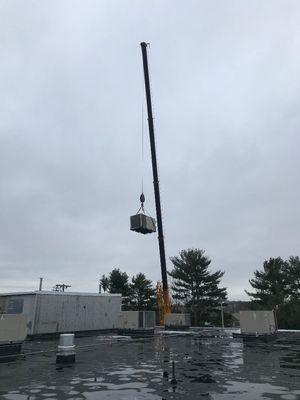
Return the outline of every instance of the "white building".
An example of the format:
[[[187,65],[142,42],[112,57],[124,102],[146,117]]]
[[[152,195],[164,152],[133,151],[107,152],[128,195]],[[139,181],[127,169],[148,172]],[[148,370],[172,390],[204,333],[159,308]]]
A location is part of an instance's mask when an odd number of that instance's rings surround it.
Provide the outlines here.
[[[66,332],[79,332],[90,331],[111,330],[117,328],[121,307],[122,299],[121,294],[76,293],[68,292],[42,291],[33,291],[35,292],[0,293],[0,313],[9,314],[20,314],[25,315],[27,319],[28,335],[32,336],[37,335],[50,334]]]

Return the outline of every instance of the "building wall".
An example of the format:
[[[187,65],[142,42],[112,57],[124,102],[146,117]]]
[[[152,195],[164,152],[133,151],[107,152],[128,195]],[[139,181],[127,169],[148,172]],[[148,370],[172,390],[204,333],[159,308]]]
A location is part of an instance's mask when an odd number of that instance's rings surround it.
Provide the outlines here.
[[[33,334],[41,334],[61,332],[70,332],[112,329],[117,328],[119,315],[121,308],[121,296],[92,296],[79,294],[75,295],[51,294],[37,294],[37,302],[36,315]]]

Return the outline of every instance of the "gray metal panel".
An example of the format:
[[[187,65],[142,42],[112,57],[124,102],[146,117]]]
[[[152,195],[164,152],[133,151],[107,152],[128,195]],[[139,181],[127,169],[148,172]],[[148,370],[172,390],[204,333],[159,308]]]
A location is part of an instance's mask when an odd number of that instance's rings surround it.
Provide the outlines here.
[[[1,304],[6,313],[7,302],[12,299],[19,299],[23,300],[23,308],[22,315],[27,317],[28,334],[30,335],[60,332],[86,331],[91,330],[112,329],[117,327],[118,318],[121,310],[121,295],[113,294],[106,295],[93,293],[89,294],[77,293],[66,293],[42,292],[19,293],[15,295],[0,295]]]
[[[143,218],[143,223],[147,230],[148,229],[150,231],[155,232],[156,230],[156,222],[154,218],[144,215]]]
[[[252,311],[246,310],[248,311],[240,311],[239,315],[240,321],[241,333],[273,333],[276,331],[276,327],[274,315],[274,311],[266,311],[262,310]]]
[[[6,310],[6,302],[8,300],[4,297],[0,297],[0,314],[4,313]]]
[[[168,326],[190,326],[191,324],[190,314],[186,313],[173,313],[171,314],[166,314],[164,318],[164,324]]]
[[[143,328],[144,326],[144,315],[143,311],[139,311],[138,314],[139,312],[138,317],[138,328]]]
[[[153,311],[144,311],[144,328],[154,328],[155,326],[155,312]]]
[[[138,329],[139,327],[139,311],[123,311],[119,313],[119,323],[118,327],[124,329]]]
[[[120,314],[119,327],[123,329],[139,329],[154,328],[155,326],[155,312],[153,311],[122,311]]]
[[[0,317],[0,343],[15,342],[21,342],[25,340],[27,334],[27,330],[26,323],[27,325],[27,320],[26,316],[19,314],[2,314]]]
[[[6,309],[7,314],[22,314],[23,310],[24,300],[22,297],[19,297],[15,298],[9,298]]]
[[[116,328],[121,308],[121,296],[97,296],[81,295],[81,294],[69,296],[51,294],[47,295],[38,295],[38,300],[36,324],[34,330],[34,334],[40,334],[60,332],[69,332],[95,330],[108,329]]]
[[[140,228],[142,225],[141,214],[137,214],[130,217],[131,229],[131,230],[135,230]]]
[[[4,312],[13,315],[13,314],[24,315],[27,320],[27,329],[28,327],[27,333],[30,334],[32,333],[32,330],[34,318],[34,307],[36,295],[33,293],[27,294],[23,294],[11,295],[0,295],[1,302],[4,306]],[[19,305],[22,301],[22,309],[17,307],[12,307],[14,302],[16,305],[16,301]],[[19,314],[17,313],[22,312]]]

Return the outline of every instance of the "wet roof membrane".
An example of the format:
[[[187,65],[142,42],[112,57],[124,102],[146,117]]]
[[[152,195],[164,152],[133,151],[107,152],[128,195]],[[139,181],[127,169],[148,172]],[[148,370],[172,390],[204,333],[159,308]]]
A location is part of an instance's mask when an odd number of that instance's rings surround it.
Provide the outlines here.
[[[230,331],[221,331],[207,330],[199,332],[158,334],[154,338],[134,339],[109,335],[80,338],[75,339],[77,348],[76,363],[67,367],[56,366],[55,359],[57,340],[26,342],[23,349],[26,357],[15,362],[0,364],[0,398],[11,400],[62,399],[66,398],[95,400],[108,399],[120,400],[145,399],[151,400],[162,399],[194,399],[199,398],[220,400],[245,399],[300,399],[300,332],[289,333],[283,332],[274,343],[266,344],[255,343],[250,345],[245,344],[240,340],[232,339]],[[176,385],[171,385],[173,360],[175,364]]]

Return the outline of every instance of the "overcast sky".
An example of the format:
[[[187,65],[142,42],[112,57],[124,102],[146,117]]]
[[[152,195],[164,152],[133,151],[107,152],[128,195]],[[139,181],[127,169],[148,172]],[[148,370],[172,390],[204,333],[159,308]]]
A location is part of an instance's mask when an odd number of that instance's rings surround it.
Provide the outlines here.
[[[229,299],[247,299],[244,290],[253,274],[268,257],[299,255],[300,221],[299,93],[300,85],[300,3],[296,1],[211,1],[152,1],[0,0],[0,90],[2,98],[0,112],[0,292],[38,289],[39,276],[44,276],[44,289],[50,289],[56,283],[71,283],[73,291],[97,291],[99,277],[116,266],[132,275],[141,271],[154,281],[161,279],[157,235],[140,235],[129,231],[129,216],[138,210],[143,175],[147,210],[155,215],[149,142],[145,116],[144,164],[141,155],[141,125],[144,94],[140,41],[150,42],[149,56],[167,257],[177,255],[180,250],[192,247],[204,249],[212,261],[211,268],[226,271],[222,284],[228,286]]]

